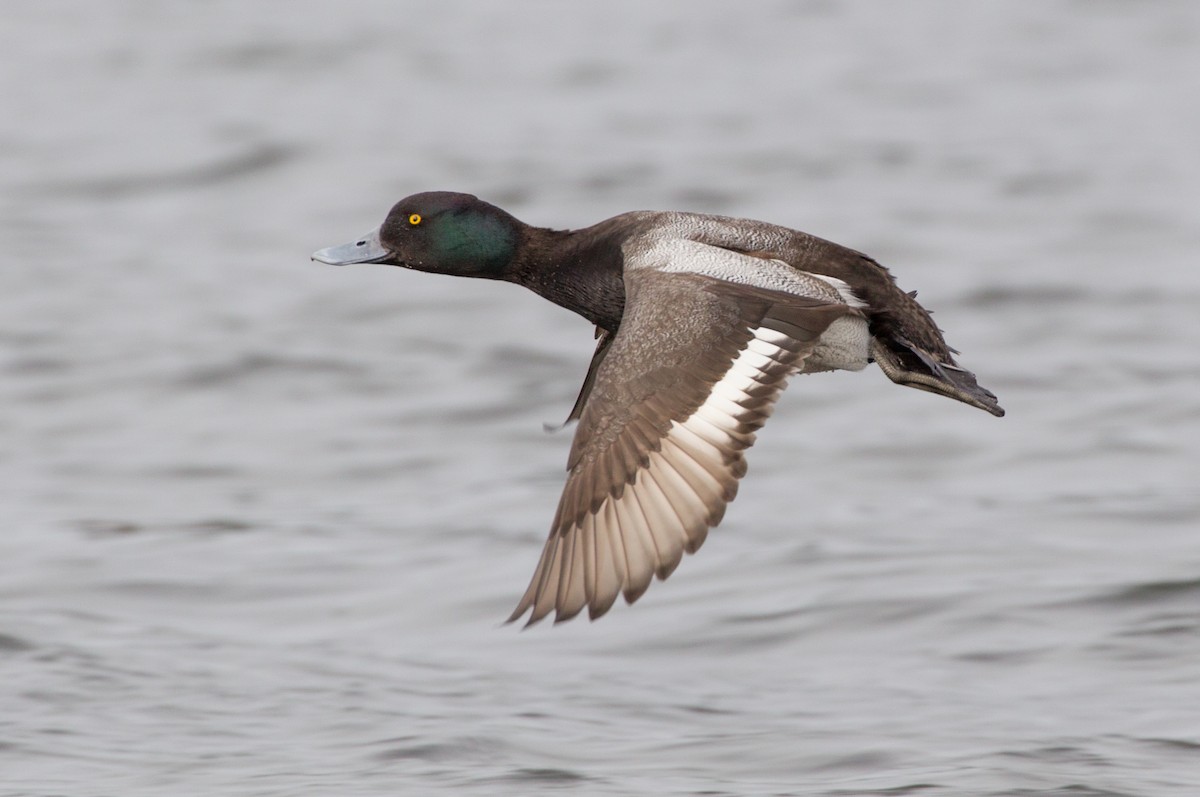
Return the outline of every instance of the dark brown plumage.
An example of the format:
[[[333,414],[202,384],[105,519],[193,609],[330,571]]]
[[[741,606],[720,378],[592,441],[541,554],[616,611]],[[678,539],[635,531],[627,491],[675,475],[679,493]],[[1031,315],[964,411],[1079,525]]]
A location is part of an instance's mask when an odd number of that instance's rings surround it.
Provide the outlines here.
[[[381,262],[423,270],[517,282],[596,324],[599,341],[570,419],[579,421],[568,460],[568,477],[538,566],[510,621],[529,613],[530,624],[552,613],[561,622],[586,609],[593,619],[605,613],[620,595],[632,604],[656,577],[665,579],[720,521],[746,470],[745,456],[791,374],[830,370],[859,370],[873,360],[895,382],[953,398],[998,416],[1004,415],[995,398],[956,363],[937,326],[912,294],[901,291],[888,271],[866,255],[794,230],[751,220],[683,213],[637,212],[620,215],[583,230],[557,231],[527,226],[501,210],[468,195],[439,192],[408,197],[394,207],[381,229],[353,243],[314,253],[314,258],[328,263]]]

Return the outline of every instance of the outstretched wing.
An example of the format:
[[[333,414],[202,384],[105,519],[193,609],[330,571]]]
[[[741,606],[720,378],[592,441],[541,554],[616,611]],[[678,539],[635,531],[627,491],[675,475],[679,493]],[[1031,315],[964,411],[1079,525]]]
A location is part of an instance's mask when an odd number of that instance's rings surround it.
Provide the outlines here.
[[[625,271],[626,302],[623,320],[597,365],[570,452],[567,481],[548,538],[530,584],[508,621],[512,622],[531,610],[530,625],[554,611],[558,622],[572,618],[586,606],[593,619],[605,613],[622,593],[629,604],[642,595],[655,575],[664,580],[679,563],[684,552],[693,553],[721,518],[746,470],[744,453],[772,410],[788,376],[799,370],[823,332],[838,318],[858,312],[817,289],[813,297],[696,274],[642,268]]]

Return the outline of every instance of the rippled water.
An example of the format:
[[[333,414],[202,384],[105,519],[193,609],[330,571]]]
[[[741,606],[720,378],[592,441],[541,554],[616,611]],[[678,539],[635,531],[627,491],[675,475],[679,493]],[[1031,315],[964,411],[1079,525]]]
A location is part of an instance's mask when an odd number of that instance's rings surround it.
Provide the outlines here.
[[[13,3],[0,24],[0,247],[0,795],[596,794],[823,795],[1188,795],[1200,793],[1200,276],[1200,6],[1190,2],[634,3],[161,2]],[[751,473],[721,529],[671,579],[602,621],[520,631],[500,625],[531,573],[560,488],[569,435],[541,432],[567,413],[593,347],[587,324],[517,288],[370,267],[337,270],[308,263],[308,252],[373,227],[396,197],[432,187],[472,191],[539,225],[578,227],[633,208],[680,208],[769,218],[872,252],[933,307],[951,342],[1010,412],[1004,420],[890,383],[877,371],[797,379],[750,457]]]

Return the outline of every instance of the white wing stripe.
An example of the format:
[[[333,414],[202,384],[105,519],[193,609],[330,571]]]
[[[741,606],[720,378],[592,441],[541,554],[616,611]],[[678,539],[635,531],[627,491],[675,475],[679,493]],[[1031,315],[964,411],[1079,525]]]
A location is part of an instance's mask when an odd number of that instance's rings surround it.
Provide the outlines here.
[[[737,450],[747,448],[752,445],[755,439],[754,433],[720,425],[712,420],[710,416],[714,415],[718,418],[725,419],[728,425],[728,416],[710,409],[707,414],[697,411],[684,422],[694,432],[724,449]]]
[[[714,456],[723,461],[732,455],[733,451],[728,446],[722,446],[703,436],[694,428],[694,424],[676,422],[669,434],[698,454],[702,455]]]
[[[794,373],[794,354],[776,343],[791,340],[775,330],[761,327],[752,330],[754,337],[733,361],[730,368],[714,386],[707,398],[694,414],[716,423],[720,428],[729,428],[728,420],[740,426],[752,414],[770,415],[770,406],[749,410],[741,403],[749,400],[760,401],[766,395],[763,391],[764,383],[773,384],[778,377],[768,376],[771,372],[781,368]]]
[[[681,421],[675,419],[664,437],[640,442],[649,448],[646,466],[638,469],[631,483],[603,498],[596,512],[589,512],[551,536],[529,595],[533,608],[529,622],[535,622],[557,609],[557,620],[568,619],[587,607],[592,617],[604,613],[621,592],[630,603],[645,591],[655,575],[664,579],[679,564],[685,551],[692,552],[703,542],[710,525],[717,523],[737,489],[737,479],[746,471],[741,452],[755,442],[755,431],[772,412],[775,399],[783,387],[782,377],[797,371],[803,348],[792,336],[761,326],[751,330],[752,336],[694,412]],[[659,410],[650,396],[642,405],[653,413]],[[627,427],[630,434],[646,435],[637,425]]]
[[[698,498],[706,507],[718,502],[723,492],[720,482],[668,435],[663,442],[662,453],[673,470],[685,483],[692,494],[691,498]],[[696,504],[694,500],[688,500],[690,496],[684,496],[684,502],[690,505]]]

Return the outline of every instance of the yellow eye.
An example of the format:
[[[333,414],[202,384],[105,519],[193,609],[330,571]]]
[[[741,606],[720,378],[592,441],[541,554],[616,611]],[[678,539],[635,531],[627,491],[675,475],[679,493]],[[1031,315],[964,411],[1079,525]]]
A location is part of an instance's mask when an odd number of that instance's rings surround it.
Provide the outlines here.
[[[415,226],[420,224],[422,220],[421,215],[414,213],[409,216],[408,220],[411,225]]]

